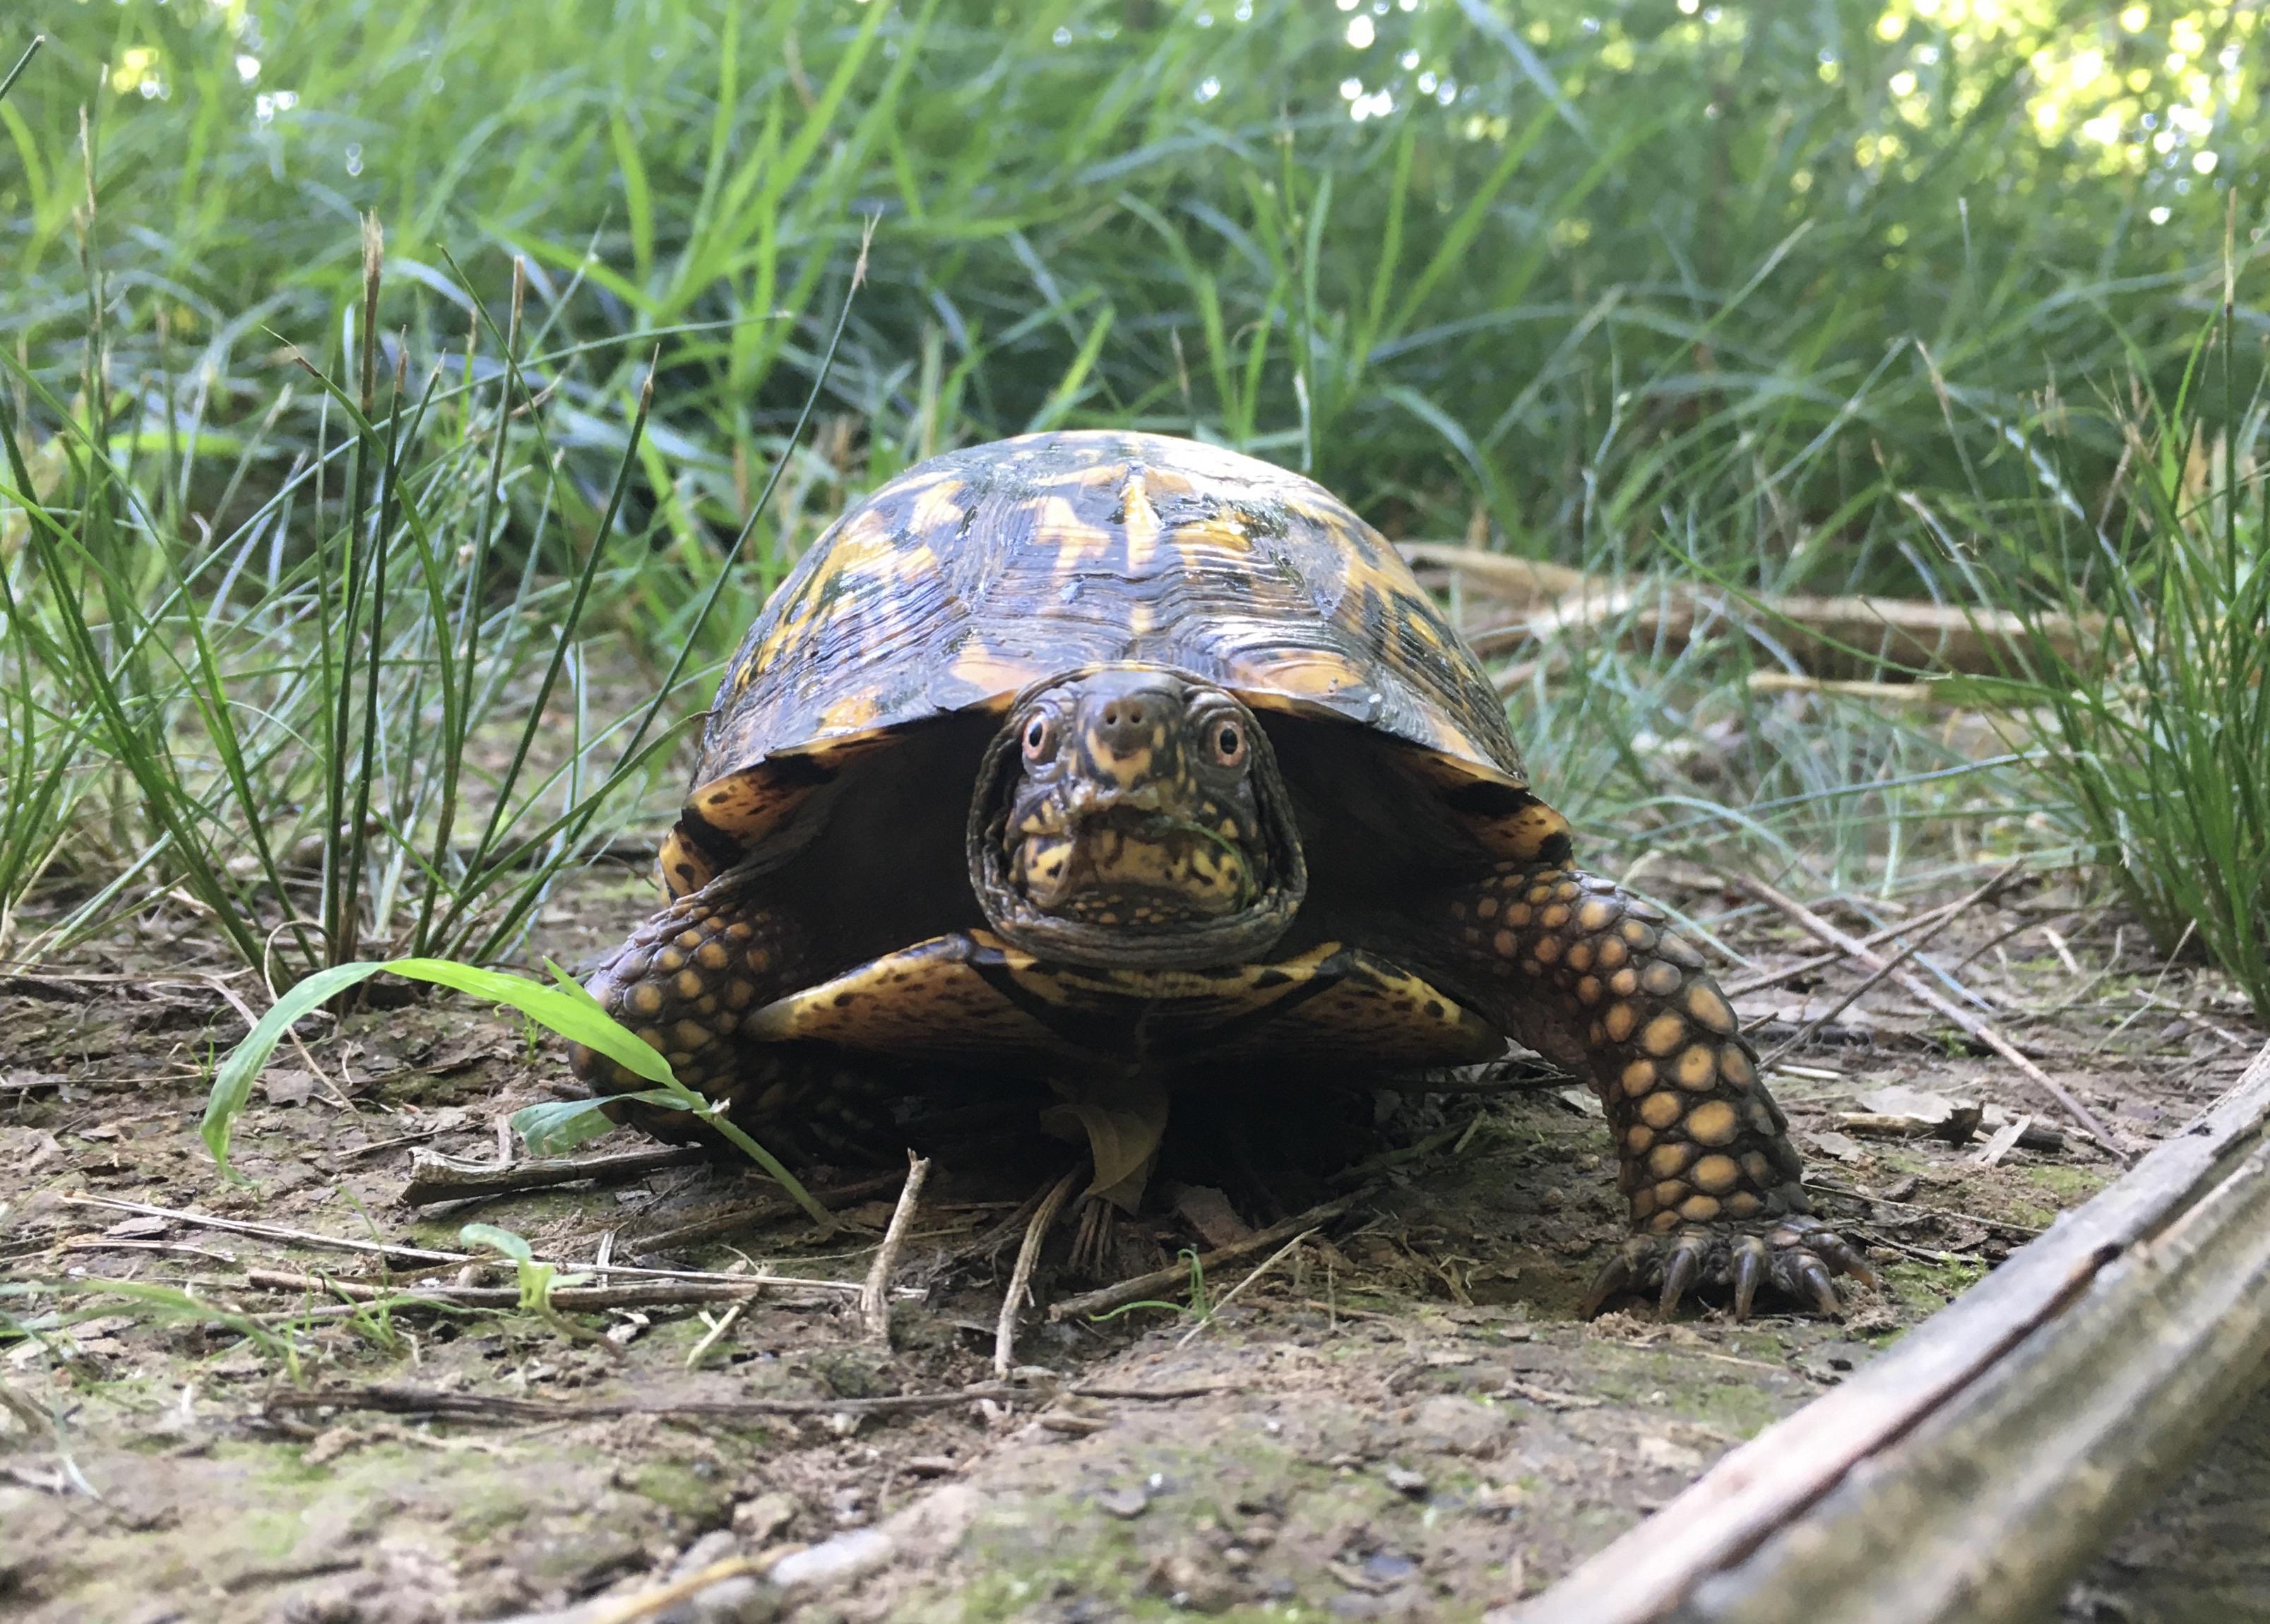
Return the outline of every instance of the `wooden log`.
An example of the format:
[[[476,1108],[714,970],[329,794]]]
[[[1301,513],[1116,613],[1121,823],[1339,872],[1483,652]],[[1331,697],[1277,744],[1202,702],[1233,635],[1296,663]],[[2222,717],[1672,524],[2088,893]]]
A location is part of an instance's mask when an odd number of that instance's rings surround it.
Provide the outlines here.
[[[1898,1624],[2025,1617],[2206,1441],[2221,1417],[2260,1382],[2270,1325],[2270,1045],[2233,1089],[2204,1115],[1846,1383],[1729,1454],[1681,1495],[1538,1598],[1487,1614],[1491,1624],[1655,1624],[1658,1620]]]
[[[1775,642],[1814,678],[1845,677],[1881,663],[1925,672],[1992,675],[2013,670],[2021,652],[2031,652],[2037,631],[2062,661],[2083,667],[2094,662],[2104,632],[2102,619],[2044,614],[2029,622],[2010,612],[1881,597],[1775,596],[1751,604],[1713,588],[1666,581],[1628,581],[1455,545],[1420,543],[1401,548],[1413,564],[1443,569],[1505,603],[1521,619],[1468,634],[1480,652],[1511,651],[1522,644],[1579,639],[1619,624],[1637,641],[1680,648],[1710,621],[1763,619]]]

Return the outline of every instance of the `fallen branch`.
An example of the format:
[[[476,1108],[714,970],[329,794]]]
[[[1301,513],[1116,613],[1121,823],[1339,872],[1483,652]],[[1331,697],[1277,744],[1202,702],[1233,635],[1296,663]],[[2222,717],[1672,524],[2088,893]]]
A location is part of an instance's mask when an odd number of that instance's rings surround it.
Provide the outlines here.
[[[2262,1382],[2270,1346],[2270,1045],[2236,1086],[2204,1115],[1844,1383],[1730,1453],[1662,1511],[1600,1552],[1542,1597],[1487,1614],[1495,1624],[1858,1624],[2040,1617],[2114,1529],[2209,1441],[2232,1407]]]
[[[1883,1138],[1935,1138],[1958,1146],[1967,1144],[1976,1136],[1984,1113],[1975,1103],[1935,1120],[1918,1116],[1866,1112],[1838,1113],[1834,1119],[1839,1129],[1856,1135]]]
[[[1916,671],[1998,676],[2035,656],[2036,637],[2045,640],[2053,656],[2073,666],[2091,664],[2105,630],[2101,618],[2042,615],[2029,619],[2009,612],[1888,597],[1784,595],[1748,601],[1721,590],[1667,581],[1618,579],[1463,547],[1417,543],[1402,549],[1412,563],[1450,570],[1468,584],[1484,587],[1527,617],[1518,622],[1471,632],[1468,640],[1484,655],[1532,642],[1571,642],[1613,627],[1637,642],[1678,649],[1713,621],[1762,620],[1769,627],[1773,644],[1814,678],[1833,678],[1885,664]]]
[[[306,1411],[327,1407],[501,1421],[548,1422],[615,1419],[636,1414],[723,1420],[829,1415],[891,1415],[948,1408],[982,1399],[1013,1401],[1033,1397],[1035,1388],[998,1382],[976,1383],[946,1391],[859,1398],[694,1399],[634,1399],[560,1402],[441,1391],[385,1384],[272,1394],[261,1402],[270,1411]]]
[[[1938,1138],[1957,1145],[1968,1142],[1981,1127],[1992,1126],[1994,1143],[2007,1139],[1994,1154],[1997,1162],[2013,1147],[2053,1152],[2065,1147],[2064,1133],[2028,1116],[1992,1124],[1984,1111],[1975,1106],[1958,1109],[1950,1115],[1933,1118],[1906,1113],[1837,1112],[1834,1123],[1840,1131],[1863,1137],[1904,1139]]]
[[[1894,968],[1891,979],[1910,996],[1996,1052],[2057,1102],[2096,1143],[2123,1166],[2133,1159],[2087,1107],[2015,1048],[1999,1031],[1949,1001],[1911,972]],[[1806,907],[1763,882],[1747,876],[1734,875],[1732,883],[1750,896],[1777,909],[1810,933],[1870,969],[1884,969],[1888,960]]]
[[[552,1422],[616,1419],[634,1415],[722,1420],[844,1414],[874,1416],[921,1413],[988,1399],[1011,1404],[1066,1392],[1080,1398],[1168,1403],[1238,1389],[1223,1384],[1156,1389],[986,1382],[936,1392],[855,1398],[552,1401],[431,1390],[383,1383],[272,1393],[259,1402],[267,1411],[352,1410],[500,1421]]]
[[[912,1220],[931,1163],[909,1153],[905,1183],[859,1295],[859,1310],[867,1339],[887,1346],[890,1339],[889,1282],[894,1264]]]
[[[1184,1264],[1128,1279],[1111,1286],[1065,1299],[1051,1304],[1048,1317],[1052,1322],[1099,1314],[1148,1298],[1190,1280],[1190,1265]],[[1278,1246],[1344,1215],[1357,1202],[1358,1195],[1350,1195],[1320,1205],[1232,1243],[1201,1255],[1198,1261],[1200,1271],[1212,1270],[1247,1256]]]
[[[471,1164],[430,1151],[413,1151],[412,1175],[401,1192],[401,1199],[412,1206],[523,1192],[586,1180],[629,1179],[665,1169],[698,1165],[710,1159],[697,1147],[657,1146],[600,1155],[528,1161],[504,1167]]]

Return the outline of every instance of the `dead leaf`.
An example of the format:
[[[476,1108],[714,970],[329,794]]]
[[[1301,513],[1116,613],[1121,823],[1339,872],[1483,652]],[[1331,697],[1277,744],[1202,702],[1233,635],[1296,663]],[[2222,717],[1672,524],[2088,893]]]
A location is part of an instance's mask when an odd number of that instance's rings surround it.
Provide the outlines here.
[[[268,1103],[281,1107],[305,1105],[313,1095],[316,1086],[315,1078],[303,1069],[267,1072],[261,1078],[259,1086]]]
[[[1174,1198],[1174,1211],[1199,1232],[1210,1246],[1218,1248],[1234,1245],[1248,1238],[1254,1231],[1233,1210],[1225,1194],[1216,1187],[1183,1186]]]
[[[20,1175],[34,1172],[49,1161],[62,1156],[62,1147],[53,1134],[44,1130],[25,1127],[0,1128],[0,1157]]]
[[[1112,1079],[1103,1083],[1053,1084],[1065,1101],[1041,1113],[1041,1127],[1051,1135],[1077,1143],[1086,1139],[1095,1175],[1087,1193],[1109,1200],[1131,1215],[1136,1211],[1166,1126],[1170,1104],[1165,1090],[1156,1086]]]
[[[1858,1142],[1843,1133],[1834,1131],[1818,1131],[1808,1135],[1812,1145],[1824,1154],[1841,1161],[1853,1162],[1863,1159],[1866,1153]]]
[[[1933,1123],[1942,1122],[1953,1116],[1957,1109],[1955,1102],[1939,1094],[1903,1085],[1893,1085],[1858,1094],[1855,1101],[1864,1111],[1888,1116],[1906,1116]]]

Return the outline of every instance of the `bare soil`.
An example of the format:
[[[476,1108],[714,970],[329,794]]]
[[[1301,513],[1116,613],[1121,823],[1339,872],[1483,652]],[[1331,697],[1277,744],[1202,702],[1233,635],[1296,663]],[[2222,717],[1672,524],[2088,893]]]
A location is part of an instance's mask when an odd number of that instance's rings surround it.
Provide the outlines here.
[[[1886,1280],[1838,1323],[1771,1311],[1741,1325],[1706,1301],[1663,1324],[1638,1300],[1586,1324],[1576,1308],[1623,1228],[1605,1134],[1583,1091],[1382,1097],[1350,1131],[1353,1160],[1456,1129],[1436,1150],[1378,1169],[1353,1211],[1215,1309],[1251,1263],[1165,1298],[1101,1324],[1027,1316],[1020,1393],[884,1419],[830,1409],[865,1396],[938,1392],[990,1380],[992,1327],[1028,1203],[1070,1153],[997,1121],[945,1132],[898,1282],[890,1347],[866,1341],[847,1297],[770,1290],[720,1331],[715,1305],[662,1304],[586,1314],[353,1308],[316,1290],[258,1285],[254,1269],[372,1283],[512,1283],[509,1270],[396,1263],[100,1205],[129,1201],[336,1237],[456,1250],[464,1222],[499,1225],[590,1274],[604,1242],[614,1264],[862,1279],[891,1207],[896,1174],[815,1169],[848,1227],[826,1235],[749,1173],[697,1166],[419,1212],[400,1199],[413,1150],[494,1158],[506,1114],[567,1089],[557,1047],[457,998],[367,1010],[279,1052],[238,1136],[242,1185],[223,1183],[195,1135],[211,1065],[265,995],[200,950],[196,920],[154,912],[107,949],[0,981],[0,1609],[25,1620],[248,1619],[394,1624],[509,1616],[635,1595],[714,1561],[814,1551],[798,1586],[716,1585],[673,1612],[634,1603],[612,1617],[1104,1620],[1201,1613],[1250,1619],[1464,1619],[1544,1586],[1687,1485],[1725,1450],[1855,1370],[2118,1169],[2014,1072],[1882,987],[1805,1036],[1772,1076],[1819,1187],[1817,1208],[1869,1248]],[[2235,1079],[2263,1037],[2222,981],[2153,953],[2133,924],[2038,883],[1972,911],[1934,944],[1928,960],[2136,1148],[2172,1131]],[[2183,1607],[2261,1581],[2258,1567],[2182,1582],[2184,1564],[2270,1476],[2266,1410],[2074,1593],[2071,1619],[2239,1618]],[[1332,1171],[1257,1156],[1204,1186],[1162,1176],[1145,1216],[1087,1236],[1084,1272],[1063,1225],[1035,1280],[1041,1302],[1276,1220],[1335,1190]],[[1899,1085],[2061,1127],[2061,1144],[1980,1164],[1981,1142],[1864,1138],[1839,1120]],[[1741,958],[1730,980],[1807,955],[1789,928],[1693,874],[1649,878]],[[569,962],[609,943],[649,905],[642,880],[590,876],[545,913],[539,949]],[[545,1402],[547,1420],[448,1418],[283,1403],[292,1394],[382,1388]],[[1845,966],[1739,1001],[1770,1052],[1857,984]],[[756,1397],[814,1400],[811,1414],[754,1419],[587,1413],[628,1398],[649,1406]],[[708,1217],[714,1238],[651,1240]],[[1832,908],[1865,929],[1898,914]]]

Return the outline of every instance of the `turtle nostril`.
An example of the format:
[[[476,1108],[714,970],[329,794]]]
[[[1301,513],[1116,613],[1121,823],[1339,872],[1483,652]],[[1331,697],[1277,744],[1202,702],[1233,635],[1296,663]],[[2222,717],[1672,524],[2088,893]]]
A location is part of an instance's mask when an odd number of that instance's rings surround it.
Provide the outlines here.
[[[1140,697],[1119,697],[1105,702],[1096,710],[1094,734],[1096,748],[1114,759],[1128,757],[1150,747],[1155,741],[1153,736],[1156,722],[1163,713]]]

